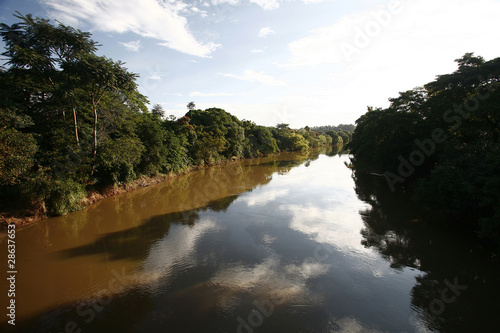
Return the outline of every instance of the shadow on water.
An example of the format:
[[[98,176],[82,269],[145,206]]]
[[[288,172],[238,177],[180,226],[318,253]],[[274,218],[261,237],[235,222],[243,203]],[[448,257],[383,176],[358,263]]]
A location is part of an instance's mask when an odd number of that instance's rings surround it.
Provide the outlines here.
[[[238,195],[233,195],[222,199],[211,201],[206,206],[201,208],[167,214],[153,217],[139,226],[120,231],[107,234],[99,238],[92,243],[60,251],[58,254],[64,258],[69,258],[81,256],[85,256],[105,253],[106,260],[119,260],[128,258],[141,259],[146,256],[152,243],[168,234],[171,224],[176,223],[190,225],[194,225],[198,218],[200,212],[205,212],[209,210],[217,212],[224,211],[230,206],[232,202],[238,198]]]
[[[360,199],[370,204],[371,208],[361,212],[365,227],[361,232],[364,239],[362,243],[365,247],[374,248],[388,261],[391,267],[398,270],[408,267],[418,269],[423,273],[416,278],[416,283],[411,292],[412,304],[420,317],[425,323],[428,329],[439,332],[488,332],[499,331],[500,325],[496,319],[499,309],[497,299],[500,295],[500,289],[498,285],[498,278],[500,271],[498,260],[485,249],[480,246],[473,234],[466,233],[451,226],[445,226],[430,214],[421,210],[413,205],[410,196],[391,193],[383,177],[377,177],[355,171],[353,175],[356,186],[355,190]]]
[[[180,198],[177,211],[152,217],[136,226],[115,232],[108,233],[87,244],[62,250],[56,254],[63,258],[69,258],[101,254],[106,254],[105,260],[140,259],[148,252],[151,243],[167,234],[172,223],[178,223],[192,225],[198,218],[198,213],[210,210],[216,212],[225,211],[230,205],[242,193],[252,191],[255,187],[267,184],[272,180],[272,174],[286,174],[293,168],[316,159],[320,156],[318,151],[312,151],[304,154],[296,155],[297,160],[285,160],[265,158],[253,159],[254,164],[248,165],[243,165],[245,168],[239,168],[230,175],[231,179],[218,168],[201,170],[200,174],[209,175],[209,178],[202,178],[194,182],[187,179],[181,179],[184,183],[181,187],[173,186],[167,189],[160,187],[151,190],[156,191],[154,196],[167,198],[173,196]],[[205,201],[214,192],[220,191],[222,187],[229,185],[229,183],[244,184],[250,185],[238,194],[232,195],[228,193],[220,199]],[[135,216],[139,204],[131,204],[119,209],[122,214]],[[183,209],[200,203],[203,205],[194,209]],[[247,168],[245,166],[262,167],[261,172],[257,172],[255,168]]]
[[[114,278],[109,281],[109,287],[93,294],[88,298],[78,302],[69,303],[39,314],[30,319],[16,322],[15,332],[135,332],[142,321],[154,311],[159,311],[150,294],[144,291],[144,285],[152,282],[148,280],[142,282],[135,273],[113,272]],[[105,254],[107,259],[114,260],[131,258],[144,259],[151,249],[152,244],[161,239],[165,239],[173,225],[181,225],[194,226],[199,219],[199,213],[208,211],[217,212],[225,211],[239,196],[235,195],[209,202],[206,206],[186,211],[167,214],[152,217],[137,227],[105,235],[90,244],[61,251],[57,255],[67,258],[100,254]],[[172,297],[171,303],[163,304],[164,310],[174,309],[181,310],[187,306],[180,297]],[[171,318],[170,326],[181,329],[192,326],[196,328],[197,323],[176,322],[175,318]],[[213,308],[206,313],[207,319],[216,315]],[[9,331],[11,325],[0,325],[1,331]],[[192,296],[192,300],[198,299]]]
[[[90,291],[77,301],[62,302],[57,306],[44,309],[16,321],[15,328],[2,321],[0,331],[31,332],[124,332],[149,331],[143,325],[149,322],[154,323],[150,316],[156,312],[164,312],[161,318],[167,318],[167,327],[181,330],[194,331],[203,325],[199,321],[206,322],[206,331],[234,330],[234,323],[230,322],[215,308],[208,308],[197,312],[203,314],[194,322],[176,319],[172,309],[181,309],[181,312],[189,313],[189,302],[180,294],[174,294],[166,300],[162,300],[160,309],[146,287],[156,283],[144,279],[150,277],[136,276],[134,272],[114,272],[107,289],[94,292]],[[198,204],[203,201],[208,187],[203,184],[203,189],[198,185],[190,190],[194,181],[190,177],[181,178],[183,190],[177,188],[175,193],[170,193],[170,189],[161,186],[151,190],[159,197],[167,198],[173,195],[181,196],[179,210],[145,219],[138,224],[119,231],[108,232],[87,243],[53,252],[53,257],[63,259],[94,256],[109,261],[127,260],[140,262],[149,255],[155,243],[165,239],[177,226],[196,227],[201,212],[224,212],[241,194],[270,181],[273,173],[282,174],[289,172],[292,168],[319,158],[318,152],[299,155],[299,162],[293,161],[275,162],[262,159],[262,165],[269,166],[263,171],[249,169],[236,165],[232,166],[235,170],[223,178],[219,177],[219,168],[208,169],[201,172],[210,176],[208,183],[217,182],[236,184],[247,184],[244,189],[235,194],[230,193],[215,200],[209,201],[194,209],[182,209],[193,193],[200,196],[196,200],[192,197],[191,201]],[[127,204],[120,204],[116,210],[133,218],[141,216],[133,210],[143,206],[142,194],[130,195],[132,201]],[[82,221],[69,219],[74,223],[81,222],[72,232],[78,233],[92,225],[100,211],[99,209],[88,218],[81,217]],[[196,286],[196,281],[184,281],[181,275],[171,277],[174,285],[189,283]],[[204,287],[194,291],[202,294],[218,293],[217,291]],[[201,272],[198,276],[202,282],[210,272]],[[68,224],[57,223],[54,227],[61,228]],[[107,218],[99,217],[98,223],[104,223]],[[146,207],[159,205],[151,202]],[[200,297],[190,297],[192,302]],[[191,306],[203,306],[202,302]],[[162,284],[160,275],[158,284]]]

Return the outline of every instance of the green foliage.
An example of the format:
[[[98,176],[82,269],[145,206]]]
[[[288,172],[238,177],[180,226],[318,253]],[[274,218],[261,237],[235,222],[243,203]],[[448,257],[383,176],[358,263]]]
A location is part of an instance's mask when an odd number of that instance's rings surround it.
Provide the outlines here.
[[[346,144],[350,142],[350,137],[348,133],[342,130],[337,133],[340,137],[341,137],[344,144]]]
[[[321,147],[322,146],[327,145],[332,145],[333,143],[333,138],[330,136],[326,134],[320,134],[319,138]]]
[[[301,151],[305,151],[309,149],[309,145],[307,141],[302,135],[295,133],[290,133],[289,138],[291,149],[292,150]]]
[[[195,129],[196,138],[191,147],[191,156],[196,165],[210,165],[222,158],[222,154],[226,149],[227,142],[221,129],[212,127],[211,131],[205,129],[203,125],[197,125]]]
[[[31,133],[23,133],[13,128],[0,129],[0,186],[5,185],[13,185],[22,181],[28,171],[34,164],[34,156],[38,149],[36,142]]]
[[[260,126],[248,121],[242,121],[219,107],[199,111],[193,101],[187,104],[187,115],[177,120],[171,115],[167,120],[160,104],[153,105],[150,112],[146,109],[147,98],[138,92],[137,75],[128,71],[122,62],[96,55],[97,47],[90,34],[61,24],[52,25],[49,20],[18,14],[20,22],[12,25],[0,24],[0,34],[6,47],[2,54],[6,59],[5,67],[0,68],[0,204],[3,210],[13,202],[54,215],[61,215],[80,208],[88,186],[104,186],[131,181],[140,175],[154,176],[183,170],[193,165],[207,165],[243,157],[254,157],[286,151],[307,150],[311,147],[330,145],[333,141],[329,135],[308,130],[293,130],[286,124],[280,124],[275,128]]]
[[[342,137],[335,131],[331,130],[327,132],[326,131],[326,136],[327,134],[330,138],[331,136],[332,145],[338,145],[336,146],[343,145],[344,143]]]
[[[313,131],[322,132],[328,132],[333,131],[338,132],[342,130],[346,132],[353,132],[355,129],[355,125],[349,124],[341,124],[337,126],[325,125],[327,126],[317,126],[311,127],[312,132]]]
[[[369,108],[367,113],[358,119],[352,142],[348,145],[354,155],[354,164],[358,169],[381,173],[389,172],[398,177],[395,181],[415,190],[415,200],[421,205],[436,213],[443,213],[451,220],[478,231],[482,236],[495,240],[500,244],[500,142],[500,58],[487,61],[468,52],[461,58],[456,60],[459,68],[454,73],[440,76],[434,81],[415,89],[400,93],[399,97],[390,99],[391,105],[386,109]]]
[[[243,121],[242,125],[244,128],[245,137],[244,152],[244,157],[255,157],[270,154],[274,154],[279,152],[279,148],[275,139],[270,129],[263,126],[259,126],[254,123],[250,121]]]
[[[165,157],[166,164],[162,167],[162,172],[166,173],[179,171],[183,170],[188,167],[191,163],[187,146],[188,146],[188,137],[178,132],[176,133],[172,131],[168,130],[165,133],[165,144],[167,151]]]
[[[163,108],[160,104],[154,104],[152,110],[151,109],[151,114],[160,119],[164,117],[165,113],[165,112]]]
[[[205,133],[201,133],[197,128],[197,134],[200,139],[206,143],[209,147],[204,147],[200,144],[196,146],[198,151],[193,152],[195,159],[200,159],[205,160],[205,163],[210,163],[219,156],[227,158],[231,158],[232,156],[239,157],[243,157],[243,147],[245,139],[244,129],[238,119],[224,110],[217,108],[211,108],[204,111],[200,110],[191,110],[185,115],[190,117],[190,124],[197,127],[202,126],[202,132],[211,133],[208,137]],[[213,139],[213,143],[208,142],[210,135]]]
[[[102,143],[99,148],[98,162],[99,178],[105,182],[113,181],[113,183],[126,182],[136,178],[136,168],[140,161],[141,155],[145,150],[144,146],[138,138],[122,137],[124,138],[110,139]]]
[[[274,154],[279,152],[279,148],[277,144],[276,140],[272,135],[271,131],[267,128],[262,126],[257,126],[256,131],[254,132],[257,138],[257,145],[256,147],[258,152],[264,154]]]
[[[63,215],[83,208],[82,202],[87,194],[82,184],[77,183],[71,179],[66,179],[58,180],[56,179],[46,186],[48,187],[47,191],[48,193],[45,200],[46,209],[50,215]]]
[[[166,138],[166,133],[164,129],[161,125],[161,122],[156,115],[146,113],[142,115],[141,120],[137,127],[137,134],[145,148],[142,153],[141,160],[139,167],[140,172],[147,175],[156,175],[167,167],[167,160],[168,150],[165,144]]]

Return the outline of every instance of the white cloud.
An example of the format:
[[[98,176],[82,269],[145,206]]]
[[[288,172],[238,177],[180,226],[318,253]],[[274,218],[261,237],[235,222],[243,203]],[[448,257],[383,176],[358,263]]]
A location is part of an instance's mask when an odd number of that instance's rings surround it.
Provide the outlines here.
[[[317,112],[316,116],[325,124],[334,119],[338,122],[352,122],[367,110],[365,106],[388,107],[388,97],[397,97],[398,93],[432,81],[436,75],[449,73],[457,69],[453,60],[460,57],[468,51],[489,59],[496,57],[500,54],[500,46],[490,41],[497,39],[496,13],[500,12],[500,2],[488,0],[473,3],[461,0],[444,0],[439,2],[428,0],[411,1],[401,0],[402,10],[384,21],[380,16],[387,6],[345,16],[330,25],[322,26],[310,32],[308,36],[296,40],[289,44],[290,57],[278,66],[295,70],[289,74],[304,78],[309,73],[308,79],[303,79],[300,86],[297,81],[294,90],[281,98],[281,104],[288,105],[291,112],[298,115],[297,121],[302,121],[303,117],[300,111],[306,109],[313,110],[334,109],[333,115]],[[346,56],[340,47],[348,44],[356,48],[356,52]],[[360,31],[369,37],[362,46],[363,38]],[[375,23],[382,22],[378,34]],[[370,28],[371,38],[365,31]]]
[[[445,0],[438,2],[430,0],[401,0],[399,10],[391,12],[391,7],[387,5],[357,13],[344,16],[332,24],[323,26],[311,31],[309,35],[287,44],[292,58],[280,66],[290,68],[307,67],[325,64],[347,64],[365,61],[377,67],[377,61],[392,61],[393,68],[404,62],[418,64],[424,60],[430,60],[431,65],[438,59],[454,59],[471,50],[478,50],[486,45],[498,49],[491,41],[496,38],[495,18],[500,9],[500,3],[492,0],[484,0],[474,3],[463,0]]]
[[[122,45],[129,50],[134,52],[138,52],[140,50],[141,46],[141,41],[139,40],[135,40],[137,41],[131,41],[126,43],[124,42],[120,42],[118,43]]]
[[[267,26],[260,29],[258,34],[260,38],[261,37],[265,37],[271,34],[273,34],[276,32],[274,31],[273,31],[271,27]]]
[[[197,41],[188,27],[186,18],[179,14],[187,7],[180,1],[159,2],[155,0],[131,0],[127,1],[115,0],[102,1],[98,0],[41,0],[51,8],[51,15],[61,21],[75,25],[83,22],[93,25],[92,29],[107,32],[114,32],[119,33],[132,32],[141,36],[160,40],[162,45],[184,53],[201,57],[208,57],[219,45],[212,42],[204,43]]]
[[[279,0],[250,0],[251,3],[254,3],[260,6],[264,9],[267,10],[273,10],[279,8],[280,2],[279,4]]]
[[[238,103],[231,103],[223,101],[220,101],[219,107],[227,111],[241,119],[246,119],[251,120],[260,125],[270,126],[274,126],[279,123],[285,123],[292,124],[296,118],[295,114],[288,112],[288,110],[281,105],[264,100],[259,100],[261,103],[247,103],[239,101]],[[205,108],[204,104],[197,105],[201,108]],[[206,107],[211,107],[214,105],[206,105]],[[182,111],[185,111],[185,104]]]
[[[266,85],[277,86],[285,86],[286,82],[275,78],[269,75],[266,75],[264,71],[258,72],[251,70],[245,70],[242,75],[231,74],[227,74],[221,73],[220,75],[233,78],[240,80],[252,82],[259,82]]]
[[[280,0],[250,0],[250,3],[254,3],[258,5],[264,9],[265,10],[271,10],[279,8],[280,4]],[[241,5],[242,5],[247,1],[241,0],[213,0],[211,1],[213,5],[226,4],[234,6]]]
[[[228,4],[234,6],[235,6],[241,3],[241,0],[213,0],[211,1],[213,5]]]
[[[201,10],[198,8],[194,6],[190,8],[191,12],[198,14],[200,14],[201,17],[207,17],[208,15],[207,11]]]
[[[254,49],[250,51],[252,52],[250,53],[261,53],[265,51],[261,49]]]
[[[160,80],[162,79],[161,76],[157,75],[159,74],[154,73],[152,74],[148,77],[148,79],[153,80]]]
[[[196,92],[192,92],[188,95],[191,97],[213,97],[228,96],[232,96],[235,94],[227,93],[208,93]]]

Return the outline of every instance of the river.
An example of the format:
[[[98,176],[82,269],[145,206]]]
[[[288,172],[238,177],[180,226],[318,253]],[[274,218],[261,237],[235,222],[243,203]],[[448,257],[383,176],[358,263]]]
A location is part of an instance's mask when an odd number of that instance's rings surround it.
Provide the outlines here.
[[[391,194],[382,178],[357,173],[347,167],[349,155],[334,152],[330,148],[306,153],[285,153],[277,156],[241,161],[191,172],[164,183],[105,199],[81,211],[50,219],[16,231],[15,331],[3,312],[0,322],[0,331],[31,332],[304,332],[491,332],[498,330],[499,261],[476,242],[471,235],[457,231],[452,225],[438,227],[433,218],[413,207],[408,197]],[[0,239],[1,253],[7,253],[7,234],[4,230]],[[2,284],[3,310],[8,304],[8,285]],[[1,267],[7,273],[6,254]]]

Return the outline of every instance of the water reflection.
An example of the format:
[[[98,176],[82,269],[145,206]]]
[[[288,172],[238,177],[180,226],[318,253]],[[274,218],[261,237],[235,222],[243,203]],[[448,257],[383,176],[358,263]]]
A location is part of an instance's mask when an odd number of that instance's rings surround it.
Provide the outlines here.
[[[491,257],[489,252],[479,245],[473,234],[463,232],[451,225],[442,227],[442,222],[432,217],[432,212],[425,212],[412,205],[411,199],[400,194],[395,195],[390,192],[383,177],[376,177],[355,171],[354,177],[359,198],[370,204],[370,208],[361,212],[365,226],[361,233],[364,239],[362,243],[366,248],[375,248],[389,263],[392,268],[400,270],[409,267],[418,268],[422,272],[416,279],[416,283],[411,292],[412,304],[417,312],[410,320],[416,322],[423,320],[426,329],[438,332],[489,332],[498,331],[500,325],[493,319],[498,310],[496,299],[500,294],[500,289],[497,282],[500,271],[498,261]]]
[[[134,293],[163,279],[181,263],[188,268],[196,243],[214,226],[208,220],[200,219],[199,214],[207,212],[222,213],[237,199],[239,194],[270,182],[275,174],[285,174],[291,170],[288,162],[283,165],[274,162],[284,159],[288,161],[291,155],[284,154],[277,157],[256,159],[202,170],[178,177],[173,181],[104,200],[85,210],[46,221],[18,231],[17,235],[19,271],[24,272],[17,277],[18,292],[16,298],[20,305],[17,311],[18,329],[25,327],[32,331],[50,331],[37,326],[48,328],[55,331],[64,330],[64,324],[74,319],[78,324],[83,318],[75,312],[85,297],[90,297],[103,290],[110,291],[109,282],[114,281],[117,274],[127,277],[119,292],[106,308],[114,309],[116,300]],[[296,167],[309,159],[309,154],[297,155]],[[265,167],[247,167],[247,164],[265,164]],[[3,327],[8,327],[3,316],[0,322]],[[164,257],[167,253],[169,258],[166,263]]]
[[[451,331],[469,319],[458,314],[466,304],[477,304],[475,297],[486,297],[486,288],[479,292],[478,286],[493,287],[493,273],[487,273],[483,262],[475,261],[477,254],[452,238],[440,237],[429,222],[402,198],[392,198],[371,178],[356,174],[354,185],[351,170],[344,165],[349,157],[325,150],[244,161],[225,166],[202,170],[180,177],[169,184],[163,184],[104,201],[90,209],[20,231],[19,238],[23,273],[19,280],[20,300],[31,305],[21,306],[16,330],[30,332],[63,332],[67,323],[74,323],[72,331],[97,332],[405,332]],[[446,305],[443,313],[437,317],[430,311],[442,304]],[[461,264],[452,265],[453,258],[459,258]],[[448,290],[442,300],[442,289],[456,287]]]

